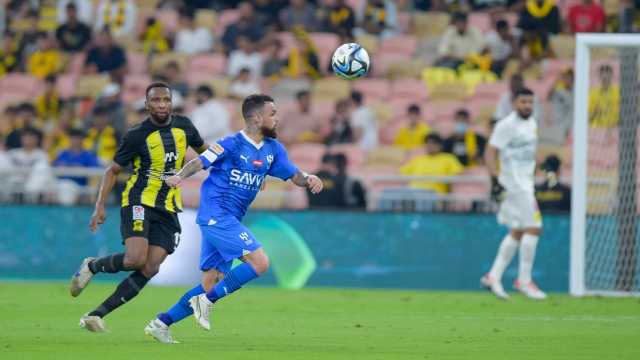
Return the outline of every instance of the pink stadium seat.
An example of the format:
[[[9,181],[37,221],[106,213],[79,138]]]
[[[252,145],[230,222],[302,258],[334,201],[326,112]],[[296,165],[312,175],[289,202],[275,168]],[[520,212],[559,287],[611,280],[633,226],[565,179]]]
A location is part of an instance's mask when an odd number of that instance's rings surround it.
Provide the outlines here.
[[[505,82],[497,82],[495,83],[485,83],[477,85],[474,96],[476,98],[485,98],[494,99],[497,103],[500,98],[504,92],[508,91],[508,84]]]
[[[21,73],[10,73],[0,80],[0,93],[5,94],[14,94],[17,96],[21,96],[34,97],[40,94],[43,89],[43,82],[37,78]]]
[[[391,91],[390,96],[393,98],[397,98],[410,99],[411,101],[420,102],[426,100],[428,95],[424,82],[416,79],[399,79],[392,82],[391,87]]]
[[[410,32],[412,15],[410,12],[398,12],[397,18],[398,22],[399,29],[401,33],[406,34]]]
[[[392,97],[386,102],[390,107],[392,111],[392,118],[404,117],[406,115],[408,106],[415,103],[421,106],[422,101],[416,101],[415,99],[408,97],[399,97],[392,93]],[[422,113],[425,118],[429,118],[429,114],[424,111],[424,107]]]
[[[292,145],[288,152],[293,162],[302,162],[314,164],[319,164],[322,157],[326,151],[326,146],[322,144],[314,143],[301,143]]]
[[[239,17],[239,12],[235,9],[223,10],[219,15],[218,20],[215,26],[215,33],[218,35],[222,35],[227,27],[229,25],[237,21]]]
[[[467,197],[472,197],[481,198],[489,195],[489,183],[467,182],[456,182],[451,185],[451,193],[455,195],[459,195]],[[466,170],[463,175],[468,175],[475,176],[479,175],[488,177],[488,171],[483,167],[474,167]],[[458,210],[471,210],[472,201],[466,202],[456,203],[456,204],[463,207]]]
[[[371,67],[372,75],[376,77],[381,77],[385,75],[390,65],[394,63],[406,61],[407,59],[407,55],[404,55],[393,52],[378,52],[375,57],[371,62]]]
[[[145,94],[145,90],[148,85],[151,81],[151,79],[148,75],[144,74],[130,74],[125,77],[123,86],[122,97],[123,101],[128,103],[133,102],[139,99],[144,98]]]
[[[310,35],[313,42],[318,52],[320,67],[322,71],[326,68],[330,61],[332,55],[335,50],[340,44],[339,38],[336,34],[330,33],[311,33]]]
[[[129,51],[127,53],[127,66],[129,70],[129,73],[134,74],[143,74],[147,73],[147,59],[144,53]]]
[[[287,200],[285,206],[290,209],[308,209],[308,199],[306,194],[306,190],[300,187],[294,186],[287,190],[288,195]]]
[[[365,78],[353,82],[353,89],[361,92],[364,96],[365,101],[369,102],[374,101],[380,101],[386,99],[389,93],[390,85],[389,81],[385,79],[377,79]]]
[[[75,92],[76,82],[78,78],[78,75],[74,73],[67,73],[61,75],[57,77],[56,88],[61,98],[68,98],[73,96]]]
[[[572,69],[574,64],[574,59],[548,59],[546,62],[545,73],[545,77],[550,77],[555,78],[566,69]]]
[[[510,27],[516,27],[518,20],[519,17],[517,13],[513,12],[509,12],[501,14],[501,18],[505,19],[508,23],[509,23]]]
[[[79,53],[72,55],[70,60],[68,72],[75,74],[79,74],[82,73],[84,66],[86,57],[85,53]]]
[[[199,73],[201,77],[209,77],[220,76],[225,74],[226,62],[226,58],[221,54],[200,54],[194,56],[190,58],[188,68],[188,73]]]
[[[178,29],[179,23],[179,15],[177,11],[173,9],[163,9],[156,12],[156,18],[158,22],[162,25],[163,32],[168,33],[174,33]]]
[[[393,53],[407,57],[411,57],[415,53],[417,45],[417,40],[415,36],[411,35],[400,35],[389,38],[383,40],[380,44],[378,51],[381,53],[385,52],[389,53]]]
[[[480,31],[484,33],[492,29],[492,25],[490,16],[486,13],[480,12],[474,12],[469,15],[469,25],[473,26],[480,30]]]
[[[351,169],[360,167],[365,162],[366,158],[366,152],[362,149],[356,144],[340,144],[331,146],[329,150],[333,153],[344,153],[347,158],[348,162],[348,167]]]

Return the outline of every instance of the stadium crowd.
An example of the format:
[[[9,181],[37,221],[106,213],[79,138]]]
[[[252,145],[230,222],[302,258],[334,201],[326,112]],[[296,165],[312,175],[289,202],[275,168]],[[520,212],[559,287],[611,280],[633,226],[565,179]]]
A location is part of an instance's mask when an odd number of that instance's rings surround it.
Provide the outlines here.
[[[9,181],[25,196],[15,200],[47,201],[43,194],[60,185],[64,191],[96,182],[72,175],[57,180],[50,169],[60,166],[99,168],[112,159],[124,130],[144,119],[144,89],[151,81],[163,81],[172,85],[174,112],[188,115],[208,143],[242,128],[238,103],[250,93],[266,92],[277,98],[280,114],[279,135],[293,159],[304,168],[316,168],[332,184],[322,199],[308,199],[294,189],[292,199],[266,206],[366,207],[367,192],[393,195],[398,183],[375,180],[381,175],[456,176],[486,176],[482,155],[492,125],[511,111],[511,94],[525,85],[536,92],[535,116],[541,130],[540,160],[546,177],[540,191],[557,192],[546,197],[557,202],[560,193],[563,211],[568,207],[568,190],[559,181],[560,168],[570,178],[574,33],[581,32],[634,32],[640,27],[640,3],[627,0],[557,0],[394,1],[386,0],[255,0],[251,1],[169,0],[13,0],[0,2],[0,30],[3,34],[0,49],[0,172],[12,174]],[[592,126],[605,128],[616,125],[619,96],[616,67],[608,62],[608,54],[599,54],[590,99],[590,119]],[[349,83],[331,74],[330,56],[339,44],[354,41],[364,45],[373,61],[368,77]],[[471,210],[479,200],[487,199],[488,183],[461,179],[450,182],[411,180],[410,188],[452,201],[447,195],[465,195],[458,210]]]

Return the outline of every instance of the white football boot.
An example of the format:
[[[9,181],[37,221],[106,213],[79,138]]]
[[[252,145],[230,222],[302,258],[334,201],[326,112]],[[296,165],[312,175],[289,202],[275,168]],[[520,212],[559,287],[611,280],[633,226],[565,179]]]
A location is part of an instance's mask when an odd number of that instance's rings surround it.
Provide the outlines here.
[[[485,274],[480,280],[482,286],[487,289],[491,291],[496,297],[502,300],[507,300],[511,297],[506,293],[500,281],[497,281],[490,276],[489,274]]]
[[[144,332],[147,335],[152,337],[156,340],[162,343],[169,344],[175,344],[180,342],[174,340],[171,335],[169,326],[168,326],[158,319],[154,319],[145,327]]]
[[[189,301],[190,305],[194,312],[194,317],[197,323],[206,330],[210,330],[211,328],[209,317],[210,313],[213,303],[207,298],[206,294],[202,294],[192,297]]]
[[[79,326],[89,331],[94,332],[107,332],[105,320],[98,316],[90,316],[86,314],[80,318]]]
[[[89,283],[92,279],[94,275],[90,270],[88,264],[96,258],[88,257],[83,260],[77,272],[72,276],[70,284],[69,289],[71,296],[76,297],[80,294]]]
[[[537,285],[532,281],[526,284],[522,284],[518,279],[514,283],[514,287],[523,294],[527,297],[536,300],[545,300],[547,297],[546,293],[539,289]]]

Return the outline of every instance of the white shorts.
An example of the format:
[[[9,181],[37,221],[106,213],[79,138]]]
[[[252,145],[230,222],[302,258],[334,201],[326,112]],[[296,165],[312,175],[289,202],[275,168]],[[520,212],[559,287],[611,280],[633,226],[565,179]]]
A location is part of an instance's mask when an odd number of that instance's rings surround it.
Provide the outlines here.
[[[525,192],[509,192],[507,191],[504,199],[500,205],[499,211],[497,216],[498,222],[512,229],[542,228],[542,219],[537,202],[533,193]]]

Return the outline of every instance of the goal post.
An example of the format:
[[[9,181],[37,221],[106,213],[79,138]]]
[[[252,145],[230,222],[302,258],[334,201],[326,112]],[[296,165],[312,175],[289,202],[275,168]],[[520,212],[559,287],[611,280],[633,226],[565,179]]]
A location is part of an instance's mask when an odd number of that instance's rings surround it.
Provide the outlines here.
[[[637,193],[639,188],[637,171],[638,161],[638,137],[640,89],[638,81],[638,53],[640,49],[640,36],[629,34],[577,34],[576,39],[574,97],[571,235],[569,292],[575,296],[595,295],[620,296],[640,296],[640,241],[638,237],[639,211]],[[590,91],[599,86],[597,77],[603,64],[611,67],[616,75],[612,82],[616,89],[616,97],[610,92],[590,111]],[[607,112],[607,116],[601,121],[594,120],[594,113],[601,115]],[[594,52],[599,52],[596,59]]]

